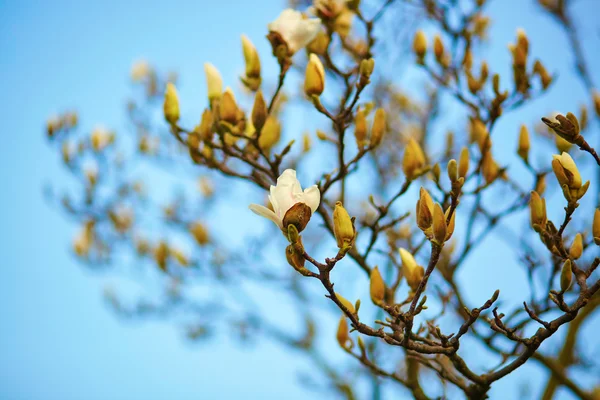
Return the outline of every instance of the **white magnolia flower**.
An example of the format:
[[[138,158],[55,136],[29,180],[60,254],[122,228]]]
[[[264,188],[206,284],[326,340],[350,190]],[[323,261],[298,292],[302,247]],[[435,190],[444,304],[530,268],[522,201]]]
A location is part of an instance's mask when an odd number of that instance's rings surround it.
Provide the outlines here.
[[[273,211],[266,207],[256,204],[251,204],[249,207],[254,213],[269,219],[275,223],[279,228],[283,230],[283,219],[288,210],[298,203],[303,203],[310,207],[312,214],[316,211],[320,202],[320,192],[316,184],[302,191],[300,183],[296,177],[296,171],[292,169],[286,169],[277,180],[277,186],[270,186],[270,191],[269,200],[273,208]]]
[[[133,82],[138,82],[143,80],[150,74],[151,68],[149,64],[146,60],[138,60],[132,65],[130,74]]]
[[[308,45],[316,36],[320,29],[320,20],[317,18],[304,18],[301,12],[291,9],[286,9],[280,14],[276,20],[268,24],[269,31],[278,33],[286,43],[290,54],[294,54],[295,52]]]

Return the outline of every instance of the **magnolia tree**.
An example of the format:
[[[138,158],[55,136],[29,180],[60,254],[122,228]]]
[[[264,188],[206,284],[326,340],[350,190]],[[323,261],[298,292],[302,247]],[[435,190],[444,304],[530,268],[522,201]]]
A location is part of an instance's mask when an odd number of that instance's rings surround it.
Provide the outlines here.
[[[245,69],[239,89],[224,88],[218,68],[206,62],[207,103],[187,121],[180,113],[175,74],[162,74],[146,62],[135,63],[131,75],[137,91],[127,107],[131,130],[117,133],[100,127],[90,132],[79,131],[77,114],[69,112],[48,121],[47,133],[76,182],[59,198],[67,213],[82,225],[72,245],[75,255],[91,266],[131,272],[132,264],[141,283],[152,273],[164,290],[134,301],[111,288],[105,293],[117,312],[127,316],[171,317],[185,322],[190,339],[233,332],[238,338],[251,339],[262,335],[307,357],[315,364],[301,382],[349,398],[381,396],[382,390],[418,398],[487,398],[499,380],[536,368],[545,372],[540,397],[551,400],[559,389],[581,399],[597,399],[597,359],[580,352],[579,330],[600,304],[599,255],[600,237],[600,159],[593,146],[600,138],[589,122],[600,119],[600,95],[594,92],[590,70],[566,0],[539,0],[539,12],[548,14],[570,42],[576,75],[587,89],[586,106],[524,121],[514,142],[495,132],[499,121],[530,103],[540,102],[559,77],[552,67],[529,55],[534,45],[520,29],[510,49],[511,65],[489,65],[480,54],[492,16],[486,13],[486,1],[315,0],[313,4],[295,3],[264,29],[273,53],[259,55],[250,38],[241,35]],[[459,275],[473,265],[491,275],[501,274],[523,280],[524,292],[489,291],[484,299],[472,294],[478,282]],[[476,261],[475,254],[488,240],[508,242],[510,250]],[[406,88],[398,84],[404,74],[421,74]],[[260,63],[276,64],[278,74],[265,74]]]

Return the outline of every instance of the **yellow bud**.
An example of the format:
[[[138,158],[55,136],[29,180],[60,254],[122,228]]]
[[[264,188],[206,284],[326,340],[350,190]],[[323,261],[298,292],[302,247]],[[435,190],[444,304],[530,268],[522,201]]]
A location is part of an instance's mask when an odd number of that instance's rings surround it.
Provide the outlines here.
[[[252,123],[256,130],[259,131],[262,129],[266,121],[268,111],[266,103],[263,96],[262,91],[258,90],[256,93],[253,107],[251,117]]]
[[[164,241],[160,241],[158,245],[154,248],[154,259],[157,264],[161,270],[166,271],[167,261],[170,251],[168,244]]]
[[[481,120],[477,118],[470,118],[470,143],[478,143],[481,151],[487,146],[486,142],[489,135],[487,128]]]
[[[200,123],[195,129],[195,131],[198,135],[201,140],[206,141],[210,141],[212,136],[213,130],[213,115],[211,109],[205,109],[203,112]]]
[[[441,207],[438,203],[435,203],[433,213],[433,237],[438,244],[443,244],[446,238],[447,231],[446,220],[445,215]]]
[[[367,125],[366,116],[364,110],[358,109],[356,114],[355,121],[355,137],[358,149],[362,149],[368,144],[367,133],[368,128]]]
[[[594,242],[596,245],[600,246],[600,209],[596,209],[594,213],[593,221],[592,226],[592,234]]]
[[[166,87],[163,109],[165,118],[170,124],[175,125],[179,119],[180,115],[179,108],[179,103],[177,91],[173,83],[169,82]]]
[[[533,73],[538,75],[540,79],[542,86],[544,90],[548,88],[552,81],[552,77],[551,76],[543,65],[538,59],[534,63],[533,69]]]
[[[483,157],[482,168],[482,174],[487,184],[491,184],[500,174],[500,169],[498,165],[492,156],[490,152],[486,152]]]
[[[561,292],[563,293],[567,291],[571,286],[572,282],[572,274],[573,276],[572,268],[572,264],[570,259],[567,259],[563,264],[560,277],[560,282]]]
[[[352,347],[352,343],[349,334],[349,330],[345,315],[342,315],[339,322],[336,337],[339,344],[343,349],[348,349]]]
[[[318,56],[314,54],[311,54],[306,69],[304,85],[304,90],[306,95],[310,97],[314,95],[319,96],[321,95],[324,89],[325,83],[325,73],[324,68]]]
[[[423,275],[421,272],[422,268],[419,267],[411,253],[409,253],[405,248],[400,248],[399,251],[402,262],[403,274],[409,286],[414,290],[418,287]]]
[[[328,139],[327,134],[323,131],[319,129],[317,129],[316,134],[318,139],[323,141],[327,141]]]
[[[594,91],[593,94],[594,110],[595,108],[596,115],[600,117],[600,92],[596,91]]]
[[[463,147],[460,156],[459,161],[458,174],[460,178],[466,178],[468,172],[469,166],[469,152],[467,147]]]
[[[440,177],[441,173],[441,168],[438,162],[431,168],[431,171],[433,176],[434,182],[439,182]]]
[[[417,57],[418,63],[423,63],[427,50],[427,40],[425,35],[422,30],[418,30],[415,34],[413,41],[413,51]]]
[[[333,214],[334,233],[337,243],[338,248],[342,248],[352,246],[354,241],[355,235],[355,230],[351,219],[348,213],[343,206],[341,202],[336,202]]]
[[[238,109],[234,95],[231,89],[227,88],[223,94],[222,99],[220,105],[220,116],[221,120],[225,121],[231,124],[236,124],[238,119]]]
[[[434,38],[434,54],[436,59],[440,64],[443,60],[444,56],[444,51],[445,51],[443,43],[441,39],[440,35],[436,34]]]
[[[558,151],[562,153],[563,152],[567,152],[571,149],[572,145],[570,142],[558,135],[555,135],[555,144]]]
[[[335,293],[337,298],[352,314],[355,314],[355,308],[353,304],[338,293]]]
[[[359,67],[359,71],[360,79],[358,85],[363,87],[370,82],[370,78],[374,70],[375,62],[373,58],[368,58],[370,59],[365,59],[361,60]]]
[[[303,153],[306,153],[310,151],[311,147],[311,138],[309,134],[307,133],[306,132],[303,136],[303,147],[302,149]]]
[[[184,266],[184,267],[189,265],[189,260],[187,256],[179,249],[169,249],[171,250],[171,254],[176,261],[182,266]]]
[[[526,125],[521,125],[519,137],[519,141],[517,153],[525,162],[528,162],[528,156],[530,148],[530,142],[528,130]]]
[[[403,170],[408,180],[411,180],[418,176],[419,171],[424,167],[426,163],[425,156],[421,147],[415,139],[410,138],[405,149],[403,161]]]
[[[447,170],[448,176],[451,182],[451,183],[455,183],[458,179],[458,165],[455,159],[450,159],[447,165]]]
[[[370,296],[373,303],[377,305],[382,303],[384,301],[385,291],[385,284],[377,266],[372,269],[370,276]]]
[[[570,257],[575,260],[579,259],[581,256],[583,252],[583,241],[581,233],[577,233],[570,248],[569,253]]]
[[[553,155],[552,167],[557,178],[561,186],[566,185],[571,189],[578,190],[582,185],[582,180],[576,165],[571,156],[568,153],[564,152],[560,155]]]
[[[386,114],[384,108],[378,108],[375,113],[371,133],[371,146],[374,147],[378,146],[381,142],[386,129]]]
[[[530,201],[530,214],[531,224],[535,231],[538,232],[545,231],[546,227],[547,220],[545,199],[541,198],[536,191],[532,191]]]
[[[416,208],[416,214],[417,224],[421,230],[422,230],[426,233],[431,227],[433,222],[433,218],[434,208],[433,201],[427,190],[422,187],[420,189],[420,196]]]
[[[207,228],[202,223],[197,221],[191,224],[189,228],[190,233],[191,233],[198,245],[203,246],[210,242],[210,239]]]
[[[221,76],[218,70],[213,64],[209,63],[205,63],[204,68],[206,77],[208,93],[209,100],[218,99],[220,98],[223,90],[223,85]]]
[[[326,52],[330,42],[329,36],[323,31],[319,31],[319,32],[315,38],[307,47],[308,53],[313,53],[319,55],[324,55]]]
[[[278,121],[274,116],[270,115],[267,118],[262,130],[258,141],[260,148],[267,152],[279,141],[281,134],[281,127]]]
[[[252,78],[259,78],[261,71],[261,66],[259,57],[256,48],[246,35],[241,35],[243,53],[245,61],[245,72],[247,77]]]

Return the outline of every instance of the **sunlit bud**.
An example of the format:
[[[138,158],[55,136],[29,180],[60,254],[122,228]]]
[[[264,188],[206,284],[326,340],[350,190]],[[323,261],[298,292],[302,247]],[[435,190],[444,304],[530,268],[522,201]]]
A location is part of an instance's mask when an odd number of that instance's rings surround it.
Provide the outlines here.
[[[84,173],[89,184],[92,187],[96,185],[98,178],[98,169],[95,165],[91,165],[86,167],[85,166]]]
[[[580,114],[579,121],[580,131],[585,131],[588,125],[588,113],[587,108],[585,105],[581,105],[580,110]],[[577,120],[577,118],[574,119]]]
[[[306,69],[304,85],[304,90],[306,95],[310,97],[314,95],[319,96],[321,95],[324,89],[325,83],[325,73],[324,68],[318,56],[314,54],[311,54]]]
[[[377,266],[372,269],[370,276],[370,296],[373,303],[377,305],[382,303],[384,299],[385,293],[385,284]]]
[[[235,97],[231,89],[227,88],[223,94],[222,99],[220,105],[220,116],[221,120],[225,121],[231,124],[235,124],[238,119],[238,108],[236,102]]]
[[[279,122],[274,116],[270,115],[267,119],[263,127],[258,141],[260,148],[267,152],[279,141],[281,134],[281,127]]]
[[[294,250],[294,246],[295,245],[291,244],[286,247],[286,259],[291,266],[296,270],[301,273],[305,272],[306,270],[304,266],[305,264],[305,260],[304,255]]]
[[[357,312],[356,311],[355,308],[353,304],[338,293],[336,293],[336,296],[341,303],[353,314]]]
[[[442,41],[440,35],[436,34],[434,38],[434,54],[436,59],[440,64],[443,60],[444,52],[444,46]]]
[[[471,93],[476,94],[481,89],[482,85],[482,83],[477,79],[471,75],[472,74],[467,73],[467,82],[468,88]]]
[[[465,71],[469,71],[472,69],[473,59],[473,55],[471,50],[470,49],[466,51],[463,57],[462,64],[465,70]]]
[[[469,166],[469,152],[467,147],[463,147],[461,151],[460,157],[459,160],[458,173],[459,177],[464,178],[466,178],[468,172]]]
[[[327,134],[323,131],[319,129],[316,130],[316,135],[319,140],[326,141],[328,140],[328,138]]]
[[[596,245],[600,246],[600,209],[596,209],[594,214],[592,226],[592,234],[594,242]]]
[[[407,282],[411,289],[416,290],[423,276],[423,269],[416,262],[413,256],[405,248],[400,248],[399,251],[402,262],[403,274]]]
[[[101,151],[109,145],[114,142],[115,136],[113,132],[109,132],[105,129],[101,127],[97,127],[92,131],[90,139],[92,148],[95,151]]]
[[[579,259],[581,256],[583,252],[583,241],[581,233],[577,233],[570,248],[569,253],[570,257],[575,260]]]
[[[375,113],[371,133],[371,147],[377,147],[381,142],[386,129],[386,111],[382,108],[378,108]]]
[[[195,127],[194,131],[202,141],[210,141],[213,131],[213,112],[209,109],[205,109],[202,114],[200,124]]]
[[[543,195],[545,191],[546,187],[546,179],[545,175],[540,177],[539,176],[538,182],[537,180],[535,191],[539,192],[538,193],[538,194]]]
[[[179,107],[179,103],[177,91],[173,83],[167,83],[163,106],[164,114],[165,119],[172,125],[175,125],[179,119],[180,115]]]
[[[573,276],[572,268],[572,264],[570,259],[567,259],[563,264],[560,276],[560,282],[561,292],[563,293],[567,291],[571,286],[572,282],[572,274]]]
[[[568,141],[558,135],[554,135],[555,139],[555,144],[557,149],[560,153],[569,151],[573,145]]]
[[[450,179],[451,183],[455,183],[458,179],[458,165],[455,159],[450,159],[447,166],[447,171],[449,179]]]
[[[352,246],[355,236],[355,230],[351,219],[348,213],[343,206],[341,202],[336,202],[333,214],[334,232],[335,237],[337,242],[337,246],[341,249],[347,247]]]
[[[529,133],[526,125],[521,125],[519,137],[518,149],[517,152],[520,157],[527,163],[528,161],[528,156],[530,148],[530,144]]]
[[[447,241],[452,237],[454,230],[455,226],[455,222],[456,210],[452,213],[450,220],[447,224],[447,231],[445,239],[445,241]],[[451,209],[450,206],[446,211],[444,215],[446,221],[448,221],[448,217]]]
[[[368,130],[366,117],[365,113],[363,109],[358,109],[356,113],[355,122],[355,137],[358,149],[362,149],[368,144],[367,131]]]
[[[426,161],[425,156],[421,147],[418,142],[411,137],[409,140],[405,149],[403,160],[403,170],[408,180],[411,180],[418,176],[420,171],[425,167]]]
[[[368,58],[370,59],[365,59],[361,60],[359,68],[359,80],[356,85],[361,88],[365,86],[370,82],[370,78],[374,70],[375,62],[373,58]]]
[[[309,134],[308,133],[304,133],[303,138],[303,144],[302,149],[303,153],[306,153],[310,151],[312,145],[311,144],[311,138]]]
[[[538,75],[543,89],[547,89],[550,85],[552,82],[552,76],[548,73],[546,69],[543,65],[539,60],[536,60],[533,66],[533,73]]]
[[[568,153],[564,152],[560,155],[553,155],[552,167],[557,178],[561,186],[565,185],[572,189],[579,189],[582,185],[582,180],[576,165],[571,156]]]
[[[210,242],[210,237],[207,229],[204,224],[198,221],[191,223],[189,229],[190,233],[191,233],[198,245],[203,246]]]
[[[324,55],[326,52],[330,42],[329,36],[323,31],[319,31],[316,37],[311,41],[307,47],[307,52],[319,55]]]
[[[349,336],[349,330],[345,315],[342,315],[339,322],[336,337],[339,344],[343,349],[350,349],[352,346],[352,342]]]
[[[181,249],[171,248],[170,250],[170,254],[180,265],[185,267],[189,265],[189,260],[187,256],[183,253]]]
[[[438,162],[431,168],[431,171],[433,176],[434,182],[439,182],[439,181],[441,174],[441,168]]]
[[[251,116],[252,123],[256,130],[256,131],[260,131],[263,127],[266,121],[268,112],[266,103],[263,96],[262,91],[258,90],[256,93]]]
[[[71,162],[74,154],[73,143],[67,140],[66,140],[62,143],[62,147],[61,147],[63,162],[67,164]]]
[[[346,9],[337,16],[333,24],[333,28],[335,32],[337,32],[340,38],[344,39],[350,32],[352,26],[352,22],[354,15],[354,13]]]
[[[470,132],[469,130],[470,135],[469,137],[470,143],[477,143],[481,145],[482,140],[489,134],[485,125],[480,119],[476,118],[471,118],[470,121]]]
[[[205,63],[204,68],[206,77],[208,93],[209,100],[218,99],[220,98],[223,91],[223,85],[221,76],[218,70],[213,64],[209,63]]]
[[[520,29],[517,29],[517,44],[518,48],[522,50],[526,56],[528,54],[529,46],[528,38],[527,37],[525,32],[522,28],[518,28]]]
[[[490,152],[486,152],[483,157],[482,166],[482,174],[487,184],[491,184],[500,174],[500,169],[498,165],[492,156]]]
[[[426,54],[427,50],[427,40],[425,35],[422,30],[418,30],[415,34],[413,41],[413,51],[417,57],[418,63],[424,63],[424,58]]]
[[[154,259],[157,264],[161,270],[166,271],[167,261],[170,251],[168,244],[164,241],[161,240],[154,250]]]
[[[131,80],[134,82],[139,82],[145,79],[150,73],[150,67],[147,61],[143,60],[139,60],[141,61],[137,61],[132,65],[130,73]]]
[[[247,77],[254,78],[259,78],[261,71],[261,66],[259,57],[256,48],[246,35],[241,35],[243,53],[245,61],[245,72]]]
[[[593,94],[594,110],[595,108],[596,115],[600,117],[600,92],[596,91],[594,91]]]
[[[430,229],[433,221],[433,214],[434,210],[433,201],[427,190],[421,187],[419,200],[417,201],[416,212],[417,225],[418,225],[420,229],[427,233]]]
[[[446,238],[447,228],[446,223],[446,219],[443,211],[441,207],[438,203],[435,202],[433,212],[433,237],[438,244],[443,244]]]
[[[546,206],[545,199],[541,198],[539,194],[535,191],[532,190],[530,200],[530,214],[531,224],[533,228],[536,232],[540,232],[546,229],[547,217],[546,210]]]

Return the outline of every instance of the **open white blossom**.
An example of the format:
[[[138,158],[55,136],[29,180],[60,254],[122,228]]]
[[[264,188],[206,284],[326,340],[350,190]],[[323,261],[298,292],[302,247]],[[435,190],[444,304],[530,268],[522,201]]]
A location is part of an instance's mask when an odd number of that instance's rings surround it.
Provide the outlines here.
[[[268,24],[269,31],[278,33],[286,43],[289,51],[290,55],[307,46],[316,36],[320,29],[320,20],[317,18],[305,18],[299,10],[287,9],[280,14],[276,20]]]
[[[270,191],[269,200],[273,208],[273,211],[266,207],[256,204],[251,204],[249,207],[254,213],[269,219],[275,223],[279,228],[283,230],[283,219],[288,210],[298,203],[303,203],[310,207],[312,214],[316,211],[320,202],[320,192],[316,184],[302,191],[300,183],[296,177],[296,171],[292,169],[286,169],[277,180],[277,186],[270,186]]]

